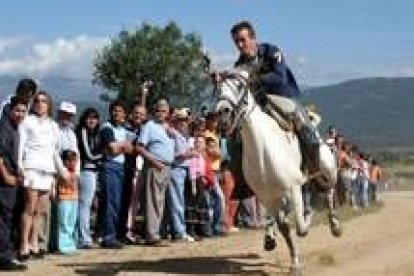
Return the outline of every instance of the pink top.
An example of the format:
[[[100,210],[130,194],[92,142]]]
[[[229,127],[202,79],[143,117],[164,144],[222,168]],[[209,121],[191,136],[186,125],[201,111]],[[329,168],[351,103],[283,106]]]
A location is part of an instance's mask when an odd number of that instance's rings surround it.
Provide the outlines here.
[[[203,156],[201,154],[196,157],[194,157],[190,160],[189,165],[190,179],[193,180],[200,176],[205,176],[206,174],[205,170],[206,166],[206,162]]]

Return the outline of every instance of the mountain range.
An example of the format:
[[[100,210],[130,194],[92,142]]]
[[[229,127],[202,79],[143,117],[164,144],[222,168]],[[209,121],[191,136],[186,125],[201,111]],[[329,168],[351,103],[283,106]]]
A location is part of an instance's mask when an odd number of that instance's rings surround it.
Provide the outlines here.
[[[316,105],[319,112],[322,116],[321,131],[325,131],[328,125],[333,125],[346,137],[363,148],[370,150],[414,151],[414,125],[411,113],[414,107],[414,78],[367,78],[351,80],[326,86],[307,88],[300,99],[302,103],[307,104],[311,103]],[[100,96],[106,92],[102,87],[92,85],[91,81],[86,79],[76,79],[58,76],[49,76],[39,80],[40,88],[50,92],[55,101],[70,100],[78,103],[80,111],[84,106],[94,106],[101,110],[107,110],[107,103],[100,100]],[[0,99],[7,95],[12,94],[20,76],[0,76]]]
[[[334,125],[347,137],[359,145],[370,150],[414,151],[414,125],[411,112],[413,111],[414,103],[414,78],[367,78],[346,81],[341,83],[327,86],[310,88],[306,90],[301,100],[303,103],[312,103],[316,105],[323,119],[322,129],[328,125]]]

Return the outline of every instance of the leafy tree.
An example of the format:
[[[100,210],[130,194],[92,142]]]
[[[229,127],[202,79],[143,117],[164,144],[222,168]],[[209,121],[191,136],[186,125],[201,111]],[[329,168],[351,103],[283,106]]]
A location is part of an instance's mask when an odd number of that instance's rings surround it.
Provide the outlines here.
[[[174,104],[196,106],[201,100],[208,83],[207,76],[204,72],[202,45],[201,38],[195,33],[184,34],[176,23],[171,22],[164,27],[154,26],[144,23],[135,31],[122,30],[117,37],[98,54],[94,61],[94,82],[114,92],[119,92],[118,96],[121,100],[130,101],[137,98],[140,84],[147,80],[152,80],[154,84],[149,93],[147,102],[151,104],[160,97],[168,97]]]

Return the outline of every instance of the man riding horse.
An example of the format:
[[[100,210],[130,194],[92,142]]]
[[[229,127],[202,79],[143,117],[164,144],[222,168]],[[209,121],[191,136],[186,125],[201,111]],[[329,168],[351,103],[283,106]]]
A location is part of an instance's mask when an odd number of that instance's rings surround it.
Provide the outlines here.
[[[245,20],[234,25],[231,30],[231,35],[240,55],[235,64],[235,68],[243,68],[247,69],[251,72],[250,83],[255,93],[256,101],[264,110],[269,115],[273,118],[285,129],[289,129],[286,125],[293,125],[293,130],[297,133],[306,162],[306,167],[310,172],[314,172],[318,170],[319,158],[319,148],[321,141],[318,131],[312,124],[306,111],[302,106],[293,99],[300,95],[300,90],[291,71],[285,62],[284,57],[277,46],[266,43],[257,43],[256,38],[255,31],[252,25]],[[217,82],[220,78],[220,75],[215,75]]]

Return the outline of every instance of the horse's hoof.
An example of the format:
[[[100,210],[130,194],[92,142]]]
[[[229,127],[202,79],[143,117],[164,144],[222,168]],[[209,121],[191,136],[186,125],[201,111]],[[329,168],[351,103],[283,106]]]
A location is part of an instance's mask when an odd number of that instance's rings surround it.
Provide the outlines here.
[[[264,240],[264,250],[267,251],[271,251],[275,250],[276,246],[277,246],[276,239],[272,237],[269,235],[265,235]]]
[[[291,275],[294,276],[301,276],[303,275],[302,270],[301,268],[296,267],[292,267],[291,270]]]
[[[339,220],[337,216],[333,215],[332,214],[329,218],[329,223],[331,232],[334,237],[341,237],[342,235],[342,229],[341,229]]]
[[[308,235],[308,231],[300,232],[302,231],[297,230],[296,233],[297,231],[297,236],[302,237],[306,237]]]
[[[334,237],[341,237],[343,232],[342,233],[342,229],[338,226],[339,227],[331,227],[331,232]]]

